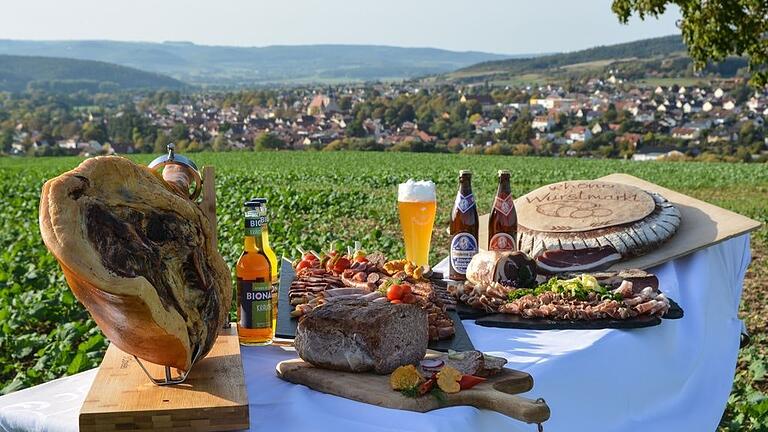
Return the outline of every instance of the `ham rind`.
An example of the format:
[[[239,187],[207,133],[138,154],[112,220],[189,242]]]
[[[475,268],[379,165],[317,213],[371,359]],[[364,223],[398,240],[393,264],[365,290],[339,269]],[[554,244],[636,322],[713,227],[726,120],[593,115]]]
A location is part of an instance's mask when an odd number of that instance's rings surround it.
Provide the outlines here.
[[[569,271],[583,271],[590,270],[607,266],[621,259],[621,254],[617,252],[615,248],[608,246],[604,246],[599,248],[595,248],[575,250],[550,250],[537,257],[536,261],[539,268],[552,273],[557,273]]]

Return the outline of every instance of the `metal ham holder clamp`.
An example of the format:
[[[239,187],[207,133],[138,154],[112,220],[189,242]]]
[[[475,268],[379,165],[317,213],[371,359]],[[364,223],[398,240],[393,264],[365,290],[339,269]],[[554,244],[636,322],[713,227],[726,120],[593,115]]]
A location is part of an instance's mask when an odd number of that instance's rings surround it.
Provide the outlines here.
[[[215,172],[213,167],[204,167],[201,175],[196,164],[189,158],[175,153],[175,145],[172,143],[167,145],[168,153],[158,157],[149,163],[148,167],[152,170],[158,172],[162,170],[161,175],[168,185],[178,194],[194,202],[202,195],[202,200],[197,204],[208,217],[213,227],[214,238],[212,239],[214,247],[217,247],[217,231],[215,181]],[[174,377],[169,366],[164,366],[164,377],[159,379],[152,376],[148,369],[137,356],[133,357],[152,383],[158,386],[174,385],[183,383],[201,355],[200,347],[198,347],[193,356],[190,369],[182,373],[177,370],[178,375]],[[194,182],[194,188],[190,193],[190,187]],[[229,322],[224,327],[229,328]]]
[[[168,154],[158,157],[149,163],[148,167],[153,170],[157,171],[162,169],[162,178],[173,188],[179,193],[193,201],[197,199],[202,190],[202,177],[195,163],[187,157],[175,153],[175,145],[172,143],[167,145]],[[195,188],[191,193],[188,189],[194,180]]]

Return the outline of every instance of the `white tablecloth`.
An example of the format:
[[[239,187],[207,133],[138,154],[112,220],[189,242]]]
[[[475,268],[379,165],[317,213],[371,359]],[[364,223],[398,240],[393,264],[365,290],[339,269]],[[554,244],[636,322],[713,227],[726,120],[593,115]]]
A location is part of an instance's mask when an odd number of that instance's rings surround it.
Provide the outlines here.
[[[546,431],[715,431],[728,397],[734,373],[742,324],[737,316],[744,275],[750,260],[749,235],[744,235],[652,269],[659,276],[661,289],[678,302],[686,312],[682,320],[665,320],[660,326],[637,330],[537,331],[484,328],[464,320],[464,325],[477,349],[507,358],[511,367],[529,372],[534,378],[535,388],[523,396],[546,399],[553,415],[544,425]],[[250,406],[251,430],[354,431],[465,431],[469,430],[532,431],[536,428],[497,413],[468,407],[453,407],[422,414],[381,408],[323,394],[279,380],[274,373],[276,363],[296,355],[277,347],[242,349]],[[95,369],[0,397],[0,431],[76,431],[78,411],[95,375]]]

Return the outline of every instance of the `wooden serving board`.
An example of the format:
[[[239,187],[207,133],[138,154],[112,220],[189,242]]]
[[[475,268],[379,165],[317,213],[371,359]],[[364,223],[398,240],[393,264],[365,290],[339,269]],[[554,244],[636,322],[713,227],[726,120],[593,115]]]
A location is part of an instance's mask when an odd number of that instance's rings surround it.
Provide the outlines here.
[[[652,252],[642,256],[615,263],[607,270],[616,270],[630,268],[647,269],[684,256],[729,239],[759,229],[761,223],[741,215],[630,175],[617,173],[596,179],[634,186],[647,191],[659,193],[675,205],[681,213],[682,219],[680,227],[671,239]],[[480,221],[479,242],[483,250],[487,245],[487,239],[488,215],[482,215]]]
[[[280,271],[280,280],[278,298],[278,314],[276,328],[276,336],[280,338],[292,339],[295,338],[298,323],[298,319],[292,318],[290,314],[294,307],[290,305],[289,294],[289,288],[295,276],[295,272],[291,264],[287,259],[283,259]],[[456,311],[447,311],[447,313],[454,323],[455,335],[451,338],[438,341],[430,341],[429,348],[435,350],[445,352],[449,350],[460,351],[467,351],[474,350],[474,346],[471,341],[461,321],[461,319]]]
[[[550,409],[543,399],[533,400],[515,395],[526,392],[533,388],[533,379],[529,374],[511,369],[504,368],[501,373],[470,389],[446,395],[445,401],[441,403],[433,396],[427,395],[416,398],[407,397],[391,389],[388,375],[378,375],[367,373],[353,373],[317,368],[299,359],[280,362],[275,369],[279,377],[294,384],[301,384],[320,392],[382,407],[420,412],[426,412],[446,407],[463,405],[492,410],[527,423],[542,423],[550,417]]]
[[[223,329],[209,354],[195,365],[184,383],[170,386],[155,386],[148,378],[132,356],[122,351],[114,345],[110,345],[80,412],[79,421],[80,431],[143,431],[147,430],[168,431],[223,431],[249,429],[249,409],[239,345],[235,325],[227,329]],[[158,379],[164,376],[164,368],[144,362],[151,374]]]

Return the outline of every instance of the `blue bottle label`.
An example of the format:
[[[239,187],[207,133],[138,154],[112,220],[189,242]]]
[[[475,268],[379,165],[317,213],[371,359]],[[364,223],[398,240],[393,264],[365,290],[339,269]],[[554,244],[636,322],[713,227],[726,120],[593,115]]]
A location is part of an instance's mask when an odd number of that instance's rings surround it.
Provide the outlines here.
[[[455,205],[461,213],[465,213],[475,207],[475,199],[473,194],[463,195],[458,192]]]
[[[474,255],[478,253],[478,244],[476,239],[471,233],[458,233],[452,238],[450,252],[450,259],[453,269],[460,274],[465,274],[468,265]]]

